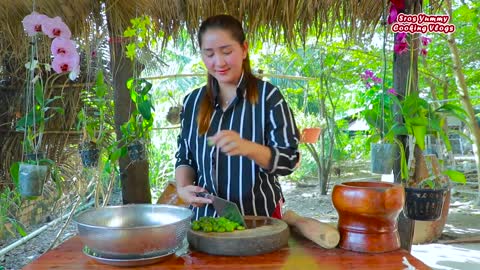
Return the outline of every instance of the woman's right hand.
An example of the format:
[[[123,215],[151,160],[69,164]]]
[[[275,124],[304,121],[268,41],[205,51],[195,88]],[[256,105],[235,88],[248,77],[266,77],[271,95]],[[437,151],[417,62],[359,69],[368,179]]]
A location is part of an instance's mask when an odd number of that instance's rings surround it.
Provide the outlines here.
[[[195,207],[200,207],[206,204],[212,203],[213,202],[209,199],[201,197],[198,197],[196,194],[200,192],[208,192],[207,190],[198,186],[192,185],[187,185],[183,187],[177,187],[177,192],[180,198],[185,202]]]

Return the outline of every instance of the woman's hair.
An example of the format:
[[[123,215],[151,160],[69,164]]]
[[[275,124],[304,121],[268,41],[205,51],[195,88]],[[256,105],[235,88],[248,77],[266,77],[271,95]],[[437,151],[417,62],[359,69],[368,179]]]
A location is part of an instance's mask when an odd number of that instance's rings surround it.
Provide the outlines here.
[[[228,31],[231,35],[233,39],[243,46],[246,38],[240,21],[229,15],[217,15],[207,18],[201,25],[198,34],[198,41],[201,49],[202,45],[202,38],[206,31],[210,29],[218,29]],[[201,100],[197,121],[199,129],[199,134],[202,135],[206,134],[209,128],[210,122],[214,109],[215,100],[214,99],[214,91],[213,86],[216,79],[210,74],[208,74],[206,89],[206,93]],[[247,81],[246,88],[246,97],[249,102],[253,104],[257,103],[258,99],[258,92],[256,79],[251,70],[250,62],[248,52],[247,55],[243,62],[243,69],[244,75],[243,79]]]

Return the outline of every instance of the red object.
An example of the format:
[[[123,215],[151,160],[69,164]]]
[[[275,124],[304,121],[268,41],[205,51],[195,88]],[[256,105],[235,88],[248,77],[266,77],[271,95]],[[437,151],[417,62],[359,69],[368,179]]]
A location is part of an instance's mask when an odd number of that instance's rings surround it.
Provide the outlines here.
[[[281,211],[284,201],[283,199],[280,199],[272,215],[272,217],[278,219],[282,219],[282,211]]]
[[[396,6],[394,7],[396,7],[398,11],[403,10],[405,6],[405,0],[391,0],[392,4]]]
[[[200,270],[207,269],[249,270],[318,269],[370,269],[381,270],[404,269],[406,265],[402,263],[404,256],[417,270],[432,269],[404,250],[399,250],[376,256],[339,249],[327,249],[319,248],[317,244],[302,237],[297,237],[293,232],[290,237],[288,246],[276,251],[261,255],[244,257],[226,256],[215,256],[195,251],[190,251],[185,255],[178,257],[174,255],[166,260],[155,264],[128,268],[128,269],[161,270],[171,269],[175,270],[190,269]],[[83,246],[79,237],[75,236],[54,249],[47,252],[22,269],[27,270],[67,269],[72,270],[116,270],[120,268],[99,263],[81,253]]]

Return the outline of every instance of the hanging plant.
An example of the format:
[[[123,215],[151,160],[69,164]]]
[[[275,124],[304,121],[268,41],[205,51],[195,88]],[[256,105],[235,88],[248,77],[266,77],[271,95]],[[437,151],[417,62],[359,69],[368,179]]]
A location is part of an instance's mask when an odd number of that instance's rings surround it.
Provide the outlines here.
[[[71,39],[71,33],[69,29],[60,17],[50,18],[34,11],[22,20],[24,30],[31,39],[29,54],[29,60],[25,65],[27,72],[25,93],[26,99],[24,116],[17,121],[16,130],[24,132],[23,150],[27,158],[22,162],[15,162],[10,169],[11,176],[23,197],[29,198],[40,196],[43,190],[43,186],[49,172],[56,185],[59,197],[61,193],[61,178],[58,168],[52,160],[44,158],[44,154],[40,150],[45,129],[45,123],[58,113],[64,114],[63,108],[52,106],[54,101],[63,98],[59,96],[45,98],[46,87],[61,76],[68,73],[69,80],[74,80],[78,76],[80,59],[75,43]],[[53,39],[51,46],[53,61],[49,63],[40,63],[38,52],[38,35],[42,33]],[[46,76],[46,82],[42,81]]]
[[[83,166],[88,168],[97,166],[100,154],[100,150],[98,147],[103,145],[103,142],[105,137],[106,123],[105,116],[107,108],[107,99],[105,98],[108,91],[108,87],[104,80],[103,70],[97,72],[95,84],[91,91],[84,89],[81,94],[84,105],[77,116],[78,121],[77,129],[82,129],[82,141],[79,147],[79,151],[82,161]]]

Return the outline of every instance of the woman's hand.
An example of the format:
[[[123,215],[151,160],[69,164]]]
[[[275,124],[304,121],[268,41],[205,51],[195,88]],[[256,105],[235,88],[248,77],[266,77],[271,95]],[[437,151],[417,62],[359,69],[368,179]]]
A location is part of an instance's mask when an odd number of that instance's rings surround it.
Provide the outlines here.
[[[252,148],[253,142],[243,139],[240,136],[237,132],[230,130],[222,130],[213,136],[208,138],[209,144],[213,144],[220,148],[220,150],[228,155],[233,156],[246,156],[250,154]]]
[[[204,205],[205,204],[211,203],[213,202],[209,199],[201,197],[197,197],[196,193],[203,192],[209,192],[206,190],[198,186],[192,185],[186,185],[188,186],[181,187],[177,187],[177,192],[180,198],[185,202],[195,207],[200,207]]]

